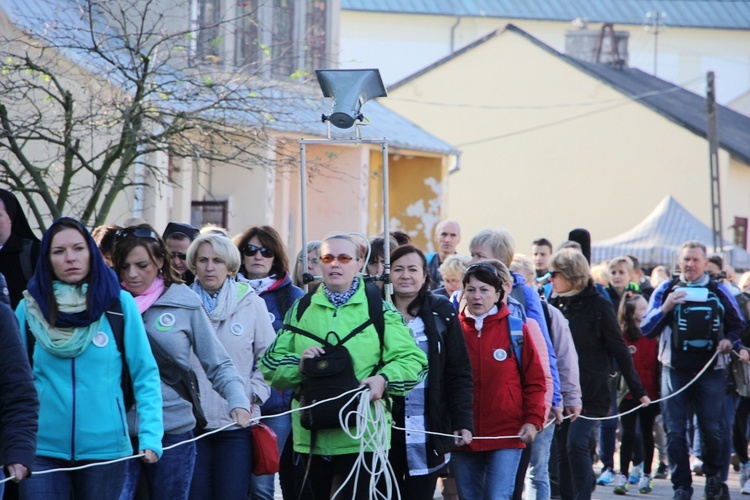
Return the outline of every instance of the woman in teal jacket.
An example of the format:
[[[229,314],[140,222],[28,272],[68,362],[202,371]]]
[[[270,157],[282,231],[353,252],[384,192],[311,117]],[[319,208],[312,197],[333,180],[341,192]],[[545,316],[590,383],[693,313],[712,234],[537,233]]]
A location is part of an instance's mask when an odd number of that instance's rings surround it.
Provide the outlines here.
[[[47,469],[64,468],[125,457],[133,453],[127,427],[125,401],[121,381],[123,362],[127,362],[140,421],[139,448],[146,462],[155,463],[162,452],[162,402],[159,375],[136,304],[130,295],[121,291],[116,275],[105,264],[92,237],[80,222],[71,218],[61,218],[53,223],[43,236],[39,264],[15,313],[32,347],[33,372],[40,402],[38,441],[34,469],[37,473]],[[80,499],[118,499],[124,478],[125,461],[74,471],[35,475],[20,484],[21,499],[75,498]],[[124,327],[121,353],[106,313],[119,301],[122,311]]]

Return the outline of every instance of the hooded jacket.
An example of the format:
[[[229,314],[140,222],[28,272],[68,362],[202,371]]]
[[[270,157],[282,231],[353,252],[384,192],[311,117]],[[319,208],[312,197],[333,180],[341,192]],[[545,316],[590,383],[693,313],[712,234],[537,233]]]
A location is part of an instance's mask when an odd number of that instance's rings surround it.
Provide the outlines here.
[[[523,324],[522,375],[512,349],[508,317],[510,312],[502,302],[497,313],[485,317],[480,332],[475,328],[475,320],[462,311],[459,315],[473,371],[474,383],[474,420],[475,436],[516,436],[523,425],[529,423],[540,429],[545,423],[545,377],[541,362],[527,325]],[[517,439],[473,440],[470,445],[459,448],[459,450],[482,451],[525,448],[525,444]]]
[[[253,406],[253,417],[259,417],[260,413],[257,404],[262,404],[269,397],[270,389],[256,365],[262,355],[273,341],[275,336],[265,303],[247,283],[236,283],[236,297],[228,299],[234,305],[220,317],[218,308],[209,314],[216,336],[229,355],[243,382],[246,397],[252,402],[255,398],[256,402]],[[208,423],[206,428],[210,430],[219,428],[231,423],[229,403],[215,390],[195,357],[191,357],[191,363],[197,375],[200,387],[201,403]]]
[[[186,284],[171,284],[164,293],[142,316],[146,331],[153,341],[157,342],[172,359],[186,369],[191,368],[191,354],[195,355],[215,390],[227,400],[230,409],[243,408],[250,412],[250,403],[245,391],[245,386],[226,351],[219,341],[200,299]],[[163,407],[164,433],[181,434],[193,430],[196,423],[193,415],[191,403],[181,398],[175,390],[161,380]],[[132,410],[128,415],[128,420],[131,425],[131,434],[137,427],[135,414]]]
[[[610,379],[615,375],[612,360],[616,362],[632,394],[639,400],[646,393],[635,370],[629,350],[624,340],[611,305],[592,284],[570,297],[554,296],[549,302],[559,309],[568,321],[578,355],[580,379],[583,407],[582,414],[593,417],[601,417],[607,415],[612,404],[612,397],[609,384]]]

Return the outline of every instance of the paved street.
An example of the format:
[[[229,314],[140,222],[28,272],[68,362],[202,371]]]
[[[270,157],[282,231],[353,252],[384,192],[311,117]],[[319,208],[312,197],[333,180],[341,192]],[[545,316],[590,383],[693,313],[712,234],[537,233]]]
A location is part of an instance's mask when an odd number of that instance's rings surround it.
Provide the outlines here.
[[[598,486],[592,497],[594,499],[608,499],[634,497],[645,499],[662,500],[672,498],[672,484],[668,477],[666,480],[654,480],[654,491],[646,496],[637,492],[637,485],[631,485],[631,489],[626,496],[614,495],[612,486]],[[750,499],[750,496],[742,497],[739,486],[739,473],[730,468],[729,479],[728,483],[731,497],[735,499],[746,498]],[[705,481],[705,477],[701,476],[693,476],[694,499],[699,500],[702,498]]]

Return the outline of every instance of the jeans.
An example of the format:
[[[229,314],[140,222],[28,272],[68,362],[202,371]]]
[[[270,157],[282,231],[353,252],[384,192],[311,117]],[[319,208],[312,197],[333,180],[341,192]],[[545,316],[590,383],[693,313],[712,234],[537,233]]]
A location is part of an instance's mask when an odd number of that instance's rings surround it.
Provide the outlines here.
[[[153,464],[146,464],[138,460],[127,461],[127,469],[125,473],[125,484],[122,489],[120,500],[133,500],[140,480],[141,473],[145,474],[150,498],[167,498],[171,500],[188,499],[196,457],[196,442],[190,442],[165,451],[157,463]],[[192,431],[182,434],[164,434],[162,444],[164,448],[192,438],[194,433]]]
[[[686,436],[689,413],[688,409],[692,406],[696,415],[701,438],[701,455],[703,462],[703,471],[707,477],[719,474],[722,461],[721,457],[724,435],[729,430],[724,428],[724,420],[721,414],[717,415],[716,409],[723,408],[727,385],[726,370],[717,370],[709,369],[692,385],[684,391],[662,402],[662,412],[667,433],[667,451],[672,470],[671,478],[673,485],[673,489],[684,488],[692,491],[692,478],[689,460],[689,450]],[[694,373],[664,367],[662,373],[662,396],[669,396],[688,384],[694,377]]]
[[[515,477],[522,451],[521,449],[503,449],[494,451],[474,452],[464,451],[451,453],[451,468],[455,475],[459,497],[466,500],[493,500],[510,499],[514,493]]]
[[[589,444],[590,437],[596,426],[596,421],[586,419],[579,417],[574,422],[566,421],[556,430],[557,444],[560,493],[563,499],[589,500],[591,497],[593,481],[591,456]]]
[[[722,481],[726,482],[728,478],[729,469],[731,461],[732,447],[732,436],[731,432],[734,414],[737,407],[737,403],[738,399],[735,392],[732,394],[725,394],[724,399],[723,416],[722,414],[724,431],[722,435],[723,436],[721,454],[721,459],[719,463]]]
[[[530,483],[526,488],[527,494],[526,498],[530,500],[535,498],[537,500],[549,500],[551,495],[550,489],[549,466],[550,450],[556,426],[552,425],[536,435],[532,446],[529,477]]]
[[[248,495],[253,457],[252,432],[250,428],[243,429],[227,430],[210,435],[196,442],[197,448],[197,453],[190,491],[190,500],[210,500],[215,497],[224,500],[246,500]]]
[[[614,418],[600,421],[599,442],[600,456],[603,466],[603,470],[608,468],[614,470],[614,455],[616,447],[616,434],[618,426],[618,419]],[[617,396],[614,384],[610,384],[612,388],[611,395],[611,404],[608,416],[612,416],[617,414]]]
[[[250,475],[250,500],[273,500],[275,493],[275,474],[260,476]],[[262,421],[275,432],[279,449],[279,455],[281,456],[283,450],[287,439],[291,432],[291,415],[287,415],[265,418]]]
[[[19,499],[24,500],[68,500],[72,498],[79,500],[114,500],[118,498],[123,485],[124,473],[127,464],[134,462],[138,459],[133,459],[126,462],[120,462],[68,472],[59,472],[39,475],[35,474],[19,483]],[[70,467],[83,465],[92,461],[78,461],[74,462],[36,456],[34,461],[33,470],[37,473],[45,470]]]

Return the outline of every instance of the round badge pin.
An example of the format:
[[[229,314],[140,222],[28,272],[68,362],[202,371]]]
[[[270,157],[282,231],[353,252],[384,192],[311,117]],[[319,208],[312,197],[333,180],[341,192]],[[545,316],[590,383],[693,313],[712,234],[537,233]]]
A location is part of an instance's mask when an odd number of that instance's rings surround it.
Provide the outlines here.
[[[98,332],[94,337],[92,341],[92,343],[96,346],[101,348],[106,346],[109,342],[109,338],[107,334],[103,332]]]
[[[636,353],[637,351],[637,347],[634,345],[630,345],[628,348],[631,354],[632,355]]]
[[[276,318],[274,314],[270,312],[269,313],[268,312],[271,323],[273,323],[274,322]]]
[[[503,349],[496,349],[493,353],[493,358],[498,361],[501,362],[507,359],[507,352]]]
[[[235,323],[231,325],[230,330],[234,335],[239,336],[244,332],[244,326],[239,323]]]
[[[174,315],[170,313],[164,313],[158,317],[156,326],[157,330],[162,331],[167,331],[171,329],[174,325],[176,321]]]

